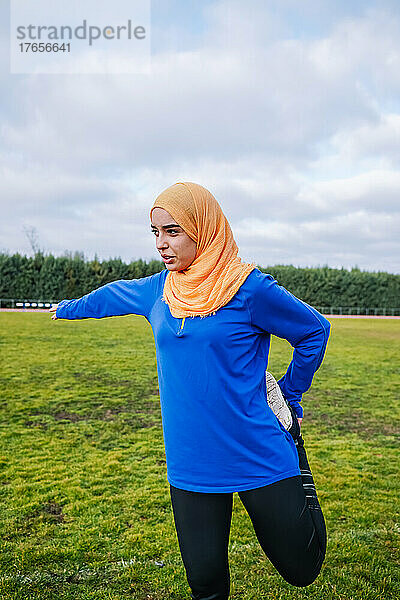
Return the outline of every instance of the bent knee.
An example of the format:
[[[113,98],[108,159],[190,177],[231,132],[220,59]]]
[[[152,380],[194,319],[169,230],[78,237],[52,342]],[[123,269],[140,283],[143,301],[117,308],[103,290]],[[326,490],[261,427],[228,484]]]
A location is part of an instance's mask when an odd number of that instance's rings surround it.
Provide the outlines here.
[[[306,569],[300,570],[302,571],[281,573],[284,579],[290,584],[297,587],[306,587],[312,584],[317,578],[321,570],[322,562],[319,566],[311,571]]]
[[[295,578],[289,577],[284,577],[287,582],[292,585],[298,587],[306,587],[312,584],[316,579],[318,575],[318,572],[316,575],[310,576],[304,576],[303,574],[299,576],[293,577]]]

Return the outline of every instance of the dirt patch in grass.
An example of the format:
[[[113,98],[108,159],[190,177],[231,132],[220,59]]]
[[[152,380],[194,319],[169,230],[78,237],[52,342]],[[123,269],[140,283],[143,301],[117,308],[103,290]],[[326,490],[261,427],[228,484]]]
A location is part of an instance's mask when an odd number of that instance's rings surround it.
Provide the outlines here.
[[[82,401],[82,408],[86,408],[86,412],[82,413],[78,413],[70,411],[66,408],[48,406],[41,409],[32,410],[29,415],[31,418],[23,422],[23,426],[31,428],[35,427],[45,429],[51,428],[51,422],[39,419],[42,417],[51,417],[56,422],[62,421],[72,423],[76,423],[84,421],[100,421],[111,422],[118,419],[136,428],[148,428],[154,426],[159,426],[161,422],[160,407],[158,396],[158,388],[151,387],[149,391],[143,396],[137,400],[131,401],[126,401],[122,404],[111,406],[101,404],[92,408],[88,407]]]
[[[63,513],[62,506],[55,501],[44,504],[41,510],[41,514],[45,516],[47,520],[56,523],[63,523],[65,519],[65,515]]]
[[[60,411],[56,413],[53,416],[56,421],[62,420],[66,420],[72,422],[76,422],[89,419],[88,418],[88,417],[84,415],[80,415],[76,413],[70,413],[66,411]]]
[[[46,422],[40,421],[27,420],[22,424],[26,427],[36,427],[46,430],[48,429],[48,425]]]
[[[85,421],[99,421],[112,422],[119,418],[127,425],[137,428],[149,428],[155,426],[160,426],[161,422],[159,408],[156,403],[146,402],[137,407],[135,411],[126,406],[122,406],[114,408],[108,408],[101,412],[86,414],[85,415],[69,412],[64,410],[51,414],[55,421],[74,423]],[[25,420],[22,425],[31,428],[35,427],[45,430],[49,429],[50,424],[39,420]],[[49,414],[43,412],[39,414]]]
[[[361,412],[353,411],[347,413],[337,414],[335,413],[331,414],[314,410],[307,409],[305,417],[310,424],[315,424],[321,427],[321,430],[327,431],[336,431],[342,433],[350,432],[358,434],[360,438],[368,440],[374,438],[378,435],[389,436],[400,436],[400,427],[374,419]]]
[[[122,405],[116,407],[108,408],[103,412],[98,413],[95,418],[106,421],[112,420],[117,416],[122,413],[129,414],[133,416],[148,415],[159,415],[160,408],[159,406],[159,402],[151,400],[145,398],[137,403],[136,402],[133,410],[132,406]]]
[[[78,380],[92,383],[93,382],[97,382],[103,385],[111,387],[134,387],[138,383],[131,379],[112,379],[106,376],[101,374],[81,372],[73,372],[73,376]]]
[[[10,534],[10,538],[14,535],[24,535],[37,529],[43,522],[56,525],[64,523],[66,517],[63,511],[62,505],[55,501],[49,501],[39,506],[33,511],[27,514],[20,514],[17,518],[17,530],[14,534]]]
[[[134,428],[147,428],[160,425],[160,417],[157,403],[153,402],[143,402],[133,411],[131,407],[125,406],[120,406],[90,413],[85,415],[64,411],[60,411],[52,415],[56,421],[67,421],[73,423],[81,421],[100,421],[111,422],[118,419]]]
[[[107,421],[114,420],[116,416],[122,412],[125,412],[125,407],[117,407],[115,408],[111,408],[106,410],[99,418],[101,420]]]

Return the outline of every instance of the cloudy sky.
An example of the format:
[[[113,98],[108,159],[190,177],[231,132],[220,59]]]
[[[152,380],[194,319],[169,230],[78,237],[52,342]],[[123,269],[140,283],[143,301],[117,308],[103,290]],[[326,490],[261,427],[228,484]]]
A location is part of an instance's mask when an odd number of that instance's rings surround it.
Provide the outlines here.
[[[199,1],[153,0],[151,4],[151,70],[148,74],[98,75],[10,75],[9,54],[9,2],[1,2],[0,105],[0,251],[31,253],[26,228],[36,228],[40,249],[60,256],[65,250],[85,252],[86,257],[157,258],[148,218],[149,207],[160,191],[177,181],[193,181],[204,185],[215,195],[229,219],[243,259],[266,265],[328,266],[400,272],[400,5],[398,0],[306,0],[205,0]]]

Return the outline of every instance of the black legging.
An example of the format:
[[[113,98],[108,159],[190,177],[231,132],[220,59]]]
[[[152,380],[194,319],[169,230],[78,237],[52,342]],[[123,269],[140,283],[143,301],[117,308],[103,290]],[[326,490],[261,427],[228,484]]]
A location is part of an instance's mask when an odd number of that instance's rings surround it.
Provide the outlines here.
[[[303,487],[301,476],[294,476],[260,488],[239,492],[240,497],[252,521],[256,535],[264,552],[285,580],[296,586],[307,586],[315,580],[321,568],[325,556],[326,546],[326,532],[324,518],[315,497],[308,497],[307,486]],[[186,491],[170,486],[172,505],[180,549],[188,580],[194,600],[228,600],[230,585],[228,557],[228,546],[232,509],[233,493],[207,493]]]

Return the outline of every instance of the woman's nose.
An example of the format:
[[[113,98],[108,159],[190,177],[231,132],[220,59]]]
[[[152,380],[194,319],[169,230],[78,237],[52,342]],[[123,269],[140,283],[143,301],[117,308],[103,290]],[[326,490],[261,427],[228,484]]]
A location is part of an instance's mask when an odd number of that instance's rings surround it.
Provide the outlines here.
[[[156,239],[156,248],[159,250],[164,249],[169,246],[168,245],[166,241],[166,238],[160,234],[159,234],[157,238]]]

